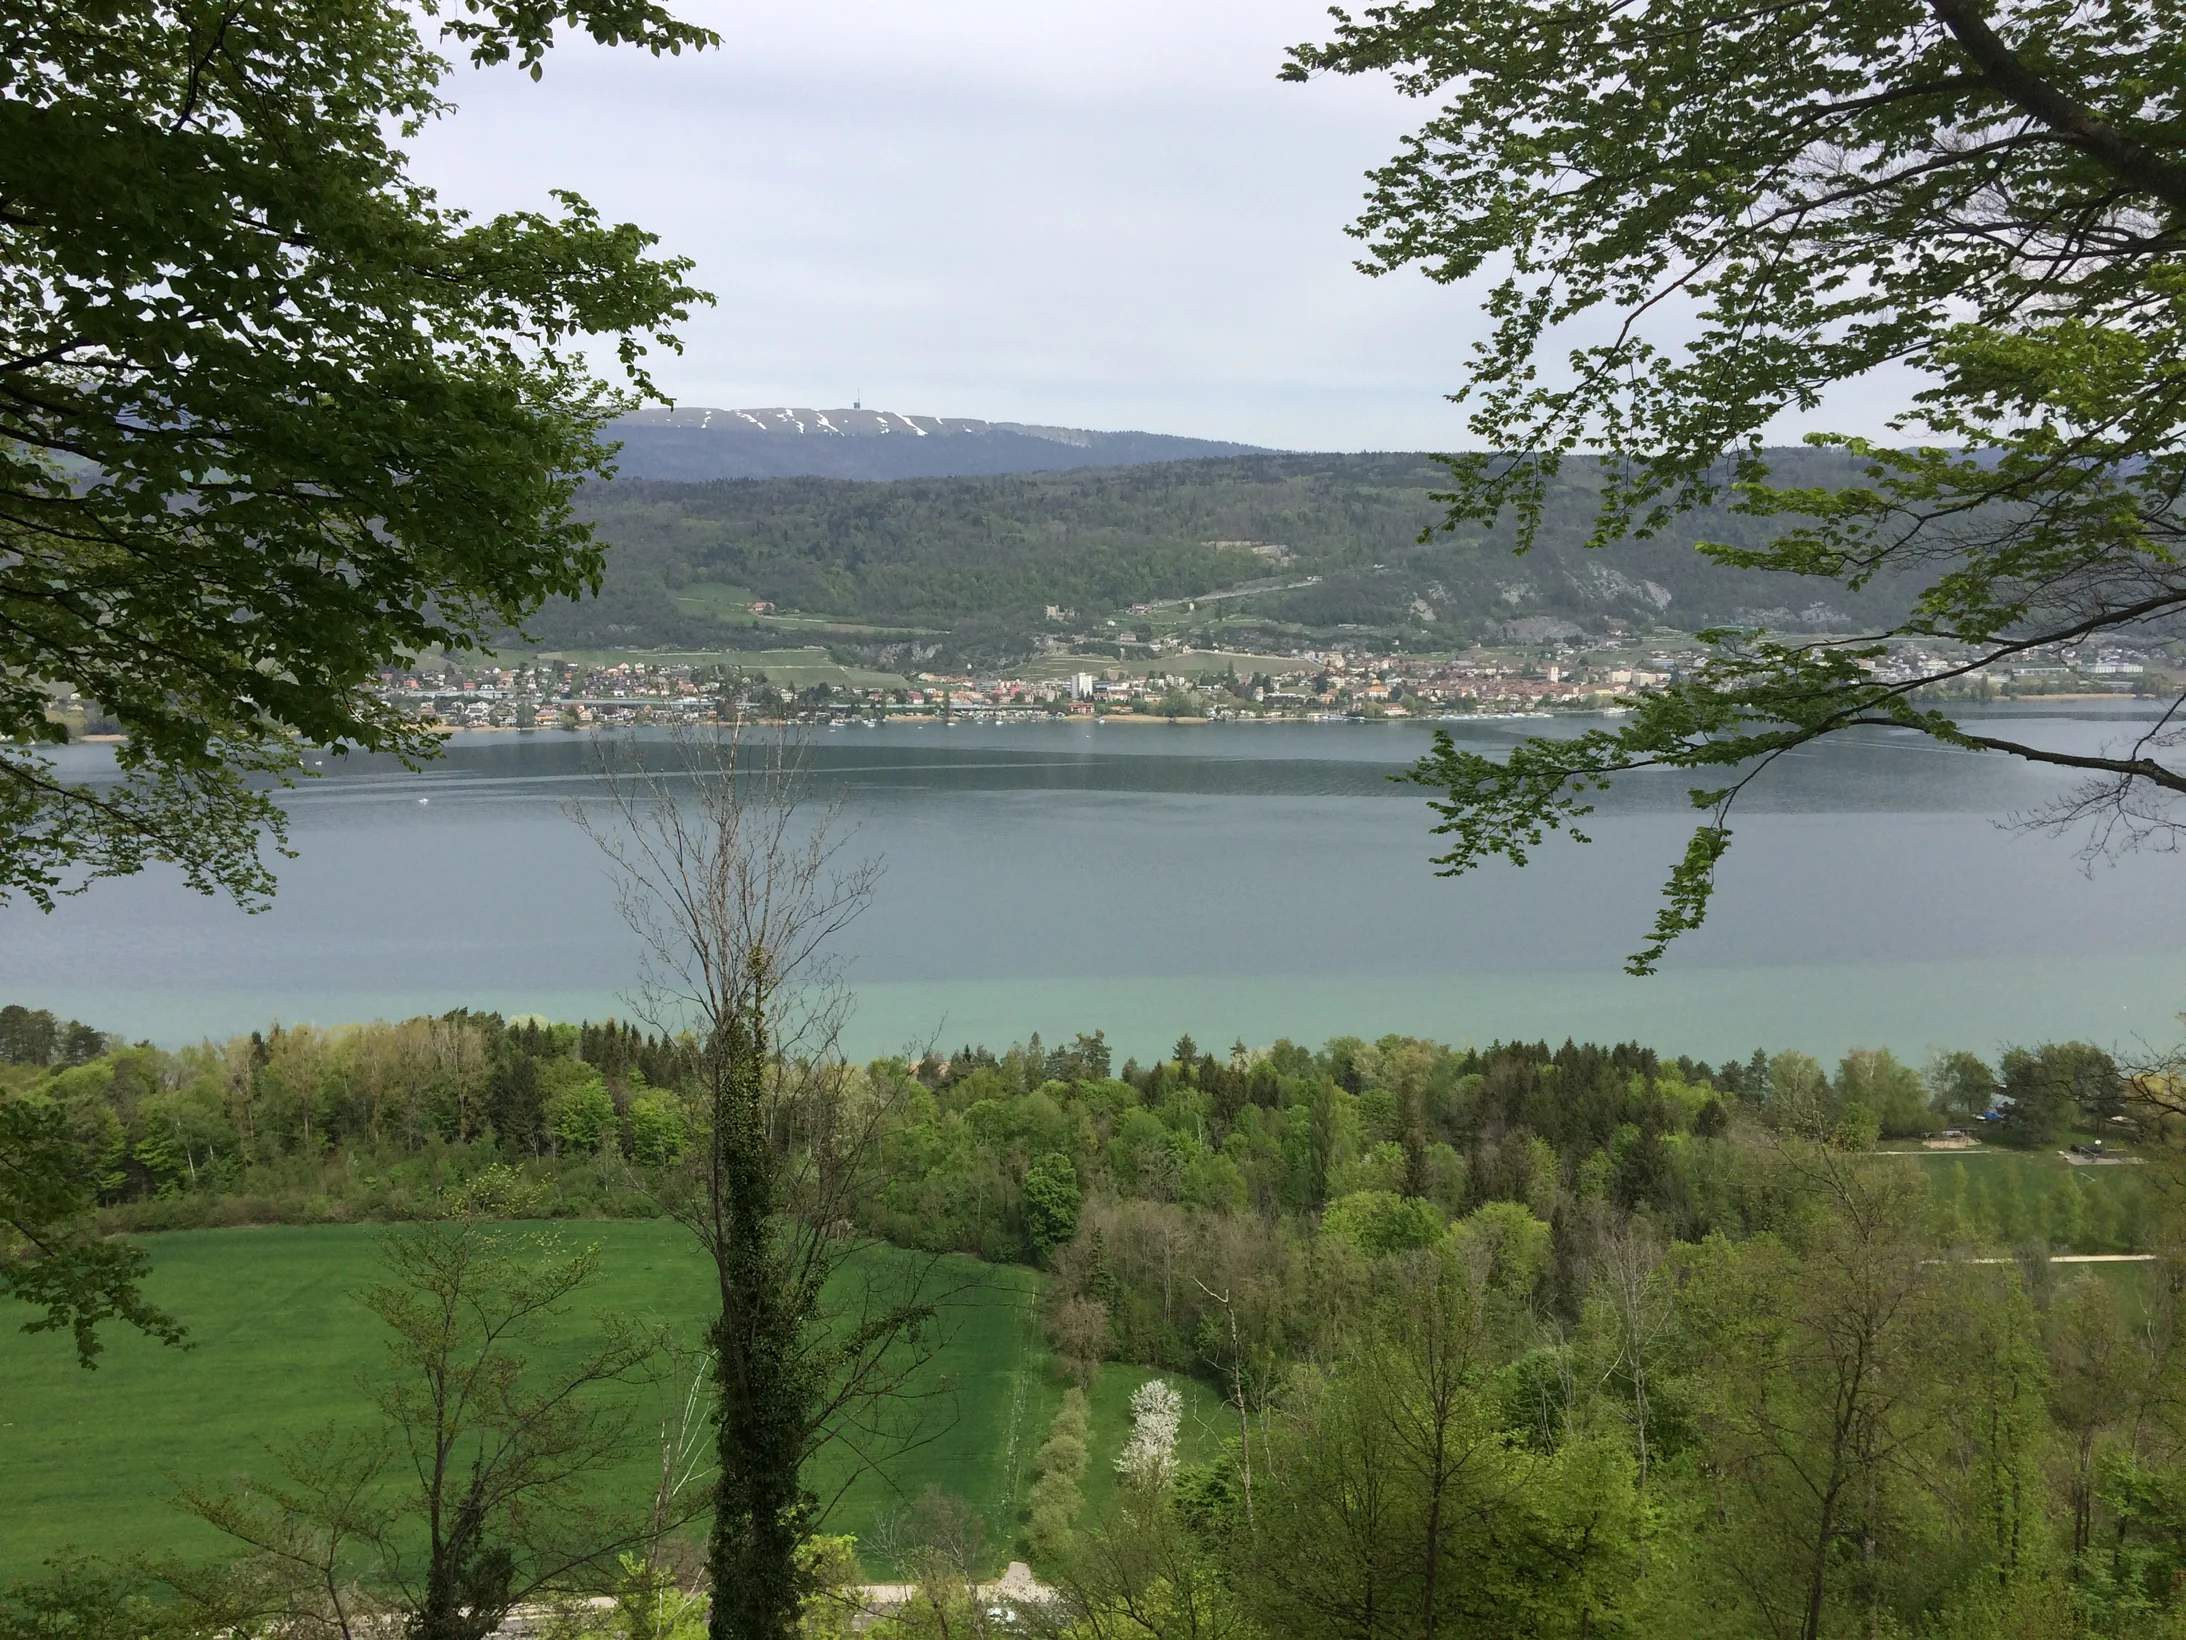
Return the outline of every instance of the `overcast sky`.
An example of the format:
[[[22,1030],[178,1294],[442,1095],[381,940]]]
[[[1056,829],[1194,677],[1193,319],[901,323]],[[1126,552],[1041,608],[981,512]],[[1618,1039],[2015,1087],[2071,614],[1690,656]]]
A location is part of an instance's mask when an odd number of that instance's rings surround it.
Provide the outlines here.
[[[1346,227],[1363,196],[1363,176],[1425,112],[1378,79],[1277,83],[1285,46],[1319,35],[1326,15],[1317,0],[850,0],[765,7],[685,0],[678,11],[722,32],[721,50],[673,59],[571,43],[552,55],[539,85],[510,69],[459,75],[450,88],[460,111],[413,145],[418,172],[450,202],[480,211],[547,206],[549,188],[576,188],[613,219],[638,221],[697,264],[696,281],[720,299],[687,326],[685,356],[660,362],[659,381],[683,404],[868,406],[905,412],[1178,433],[1298,448],[1451,448],[1471,443],[1445,393],[1459,384],[1479,321],[1473,295],[1407,273],[1374,281],[1355,271]]]

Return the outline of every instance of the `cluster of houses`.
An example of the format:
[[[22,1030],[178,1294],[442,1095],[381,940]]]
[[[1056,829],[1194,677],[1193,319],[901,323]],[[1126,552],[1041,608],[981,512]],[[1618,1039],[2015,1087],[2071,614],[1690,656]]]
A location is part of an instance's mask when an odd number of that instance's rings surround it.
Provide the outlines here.
[[[1001,720],[1051,717],[1380,718],[1581,709],[1614,710],[1633,695],[1675,683],[1698,658],[1694,648],[1590,656],[1567,645],[1475,651],[1455,658],[1309,648],[1281,657],[1179,656],[1179,663],[1203,662],[1198,671],[1163,671],[1070,657],[1044,663],[1088,669],[1040,676],[917,673],[915,677],[877,681],[796,683],[717,666],[630,661],[612,665],[539,660],[508,667],[445,668],[382,675],[385,698],[456,728],[523,728],[729,719],[861,720],[944,717]],[[2160,658],[2115,648],[2024,655],[2017,664],[1965,674],[1966,687],[2049,694],[2069,685],[2104,692],[2143,688]],[[1902,645],[1867,665],[1884,680],[1932,675],[1949,657]],[[808,662],[785,673],[811,674]]]
[[[589,666],[576,663],[535,662],[512,667],[441,668],[382,675],[382,698],[456,728],[518,728],[576,726],[616,721],[659,722],[680,718],[696,721],[716,715],[720,689],[699,667],[635,664]]]

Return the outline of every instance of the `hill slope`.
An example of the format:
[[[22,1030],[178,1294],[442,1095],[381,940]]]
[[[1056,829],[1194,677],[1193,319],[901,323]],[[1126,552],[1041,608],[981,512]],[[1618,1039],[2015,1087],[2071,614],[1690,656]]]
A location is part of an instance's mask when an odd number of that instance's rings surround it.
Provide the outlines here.
[[[1360,629],[1440,642],[1668,625],[1763,624],[1780,629],[1843,630],[1889,617],[1904,590],[1880,584],[1852,596],[1796,578],[1717,568],[1692,550],[1694,540],[1757,541],[1766,525],[1719,507],[1692,514],[1664,537],[1584,550],[1596,498],[1591,468],[1577,464],[1550,498],[1538,547],[1513,558],[1508,528],[1418,539],[1443,513],[1431,496],[1447,476],[1427,455],[1269,455],[1131,467],[873,484],[811,478],[681,484],[621,481],[587,490],[581,504],[613,546],[608,592],[599,602],[553,607],[532,624],[543,641],[564,646],[693,646],[723,640],[722,614],[744,623],[746,600],[874,625],[957,632],[980,654],[1022,653],[1040,632],[1129,622],[1131,605],[1248,588],[1220,608],[1290,635]],[[1776,453],[1781,477],[1826,483],[1852,473],[1843,457],[1790,449]],[[1048,605],[1076,612],[1059,625],[1043,617]]]
[[[1254,446],[1139,432],[1114,432],[853,409],[772,408],[728,409],[688,408],[641,410],[614,423],[608,433],[623,444],[618,466],[622,477],[692,483],[721,479],[814,476],[875,481],[917,477],[988,475],[1142,464],[1256,453]]]

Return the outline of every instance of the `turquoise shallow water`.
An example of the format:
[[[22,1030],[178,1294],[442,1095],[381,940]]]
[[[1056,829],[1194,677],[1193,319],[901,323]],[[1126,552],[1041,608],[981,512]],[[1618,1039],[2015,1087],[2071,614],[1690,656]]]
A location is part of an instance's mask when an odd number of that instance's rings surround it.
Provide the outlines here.
[[[2186,990],[2186,860],[2152,853],[2082,872],[2070,843],[1997,825],[2058,789],[2044,773],[1884,734],[1795,760],[1741,814],[1715,915],[1646,982],[1621,975],[1688,824],[1677,783],[1636,786],[1605,807],[1590,847],[1550,844],[1524,872],[1498,867],[1454,883],[1431,876],[1423,795],[1384,778],[1425,746],[1420,726],[1057,727],[828,732],[812,744],[814,769],[887,869],[873,908],[843,942],[861,1002],[849,1038],[858,1053],[1104,1028],[1120,1053],[1153,1054],[1187,1030],[1204,1044],[1406,1030],[1452,1039],[1630,1037],[1706,1058],[1790,1045],[1827,1056],[1863,1042],[1910,1052],[2075,1035],[2126,1045],[2172,1039]],[[168,1042],[300,1018],[325,1023],[468,1004],[570,1017],[618,1012],[637,957],[597,855],[559,809],[591,788],[584,742],[548,735],[457,737],[446,760],[420,776],[361,760],[293,796],[295,843],[275,908],[250,918],[157,876],[99,886],[45,919],[19,906],[0,910],[0,995]],[[2060,744],[2093,745],[2131,731],[2130,720],[2071,708],[2021,727]],[[1539,724],[1480,723],[1461,733],[1490,747]]]

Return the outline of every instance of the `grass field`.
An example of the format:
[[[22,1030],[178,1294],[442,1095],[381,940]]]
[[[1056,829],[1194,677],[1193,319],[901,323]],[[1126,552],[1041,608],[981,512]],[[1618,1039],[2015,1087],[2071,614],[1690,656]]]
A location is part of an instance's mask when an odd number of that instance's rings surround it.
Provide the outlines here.
[[[1009,675],[1034,680],[1060,681],[1087,670],[1097,675],[1112,669],[1133,677],[1170,674],[1191,677],[1233,668],[1244,678],[1257,671],[1276,672],[1294,670],[1299,663],[1292,658],[1244,651],[1194,649],[1170,652],[1155,656],[1135,656],[1122,662],[1110,655],[1060,654],[1023,661],[1010,670]]]
[[[213,1554],[223,1540],[172,1505],[175,1484],[271,1470],[266,1445],[334,1418],[360,1416],[359,1374],[380,1358],[380,1327],[353,1296],[378,1278],[372,1226],[196,1231],[143,1238],[155,1261],[149,1296],[187,1322],[197,1346],[186,1354],[158,1348],[117,1326],[96,1372],[79,1371],[65,1338],[0,1331],[0,1579],[25,1575],[66,1544],[102,1556],[146,1549]],[[893,1569],[873,1553],[876,1522],[930,1485],[964,1498],[984,1515],[995,1568],[1016,1550],[1031,1462],[1065,1387],[1039,1337],[1036,1272],[951,1257],[938,1270],[950,1340],[935,1365],[937,1437],[902,1459],[887,1478],[868,1476],[854,1483],[828,1529],[859,1534],[872,1573]],[[601,1244],[604,1276],[592,1296],[599,1308],[670,1321],[696,1337],[711,1274],[681,1228],[659,1220],[560,1226],[566,1238]],[[1095,1385],[1094,1456],[1086,1492],[1097,1501],[1128,1432],[1127,1398],[1149,1373],[1110,1366]],[[1203,1386],[1174,1380],[1186,1392],[1185,1456],[1210,1452],[1219,1436],[1220,1401]],[[629,1477],[640,1485],[647,1458],[639,1457]]]
[[[695,583],[672,594],[674,604],[685,613],[711,616],[727,627],[775,631],[807,631],[865,635],[931,635],[935,629],[902,623],[878,624],[821,613],[791,614],[780,613],[754,614],[748,609],[755,596],[750,589],[710,583]]]
[[[2157,1221],[2147,1197],[2155,1184],[2146,1165],[2074,1166],[2052,1151],[2024,1152],[1985,1147],[1959,1152],[1913,1151],[1940,1200],[1954,1204],[1968,1233],[2009,1246],[2043,1241],[2056,1249],[2087,1253],[2143,1252],[2143,1231]]]
[[[544,650],[537,652],[539,659],[605,666],[631,663],[658,666],[726,667],[753,673],[764,673],[770,682],[799,690],[820,683],[859,688],[905,688],[908,682],[901,674],[842,666],[834,661],[823,646],[810,645],[796,649],[748,650],[725,648],[710,650]],[[511,650],[501,657],[506,660],[526,658]]]

